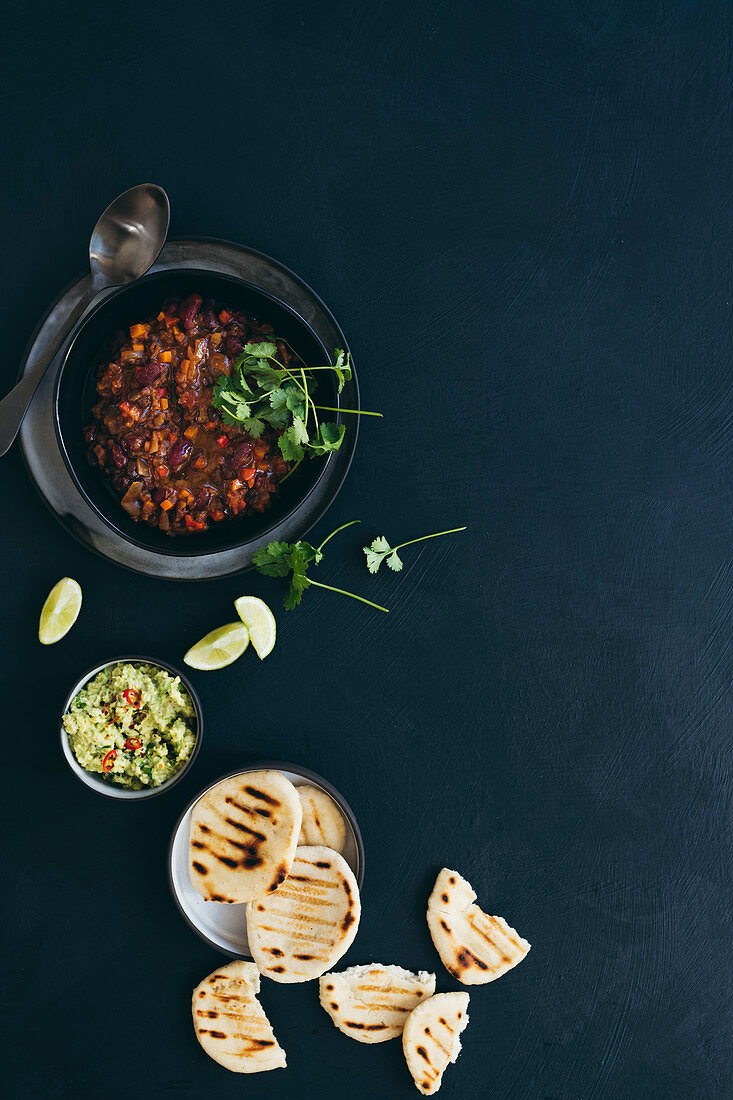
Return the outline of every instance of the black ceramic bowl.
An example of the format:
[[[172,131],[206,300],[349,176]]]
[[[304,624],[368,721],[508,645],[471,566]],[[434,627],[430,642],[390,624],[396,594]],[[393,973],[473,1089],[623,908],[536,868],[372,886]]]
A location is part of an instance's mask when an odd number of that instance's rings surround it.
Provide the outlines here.
[[[307,363],[314,365],[333,362],[333,348],[325,348],[306,321],[276,297],[236,277],[200,270],[182,269],[155,273],[120,289],[104,299],[83,321],[67,351],[57,377],[54,401],[56,432],[61,452],[72,478],[87,503],[118,536],[147,550],[172,556],[199,556],[267,542],[266,534],[300,509],[304,514],[304,530],[318,518],[308,514],[307,501],[335,458],[335,453],[304,461],[293,476],[285,482],[269,509],[261,515],[246,515],[214,525],[209,531],[194,535],[171,537],[144,524],[134,522],[123,509],[119,498],[99,469],[89,463],[82,428],[91,421],[91,410],[97,399],[95,385],[98,365],[105,359],[105,348],[116,331],[158,313],[165,298],[174,295],[186,296],[196,292],[222,306],[228,305],[261,322],[270,323]],[[318,404],[359,409],[359,393],[355,380],[345,386],[340,398],[330,372],[319,372]],[[355,442],[358,418],[349,416],[343,449],[350,434]],[[341,413],[332,413],[329,418],[341,423]]]

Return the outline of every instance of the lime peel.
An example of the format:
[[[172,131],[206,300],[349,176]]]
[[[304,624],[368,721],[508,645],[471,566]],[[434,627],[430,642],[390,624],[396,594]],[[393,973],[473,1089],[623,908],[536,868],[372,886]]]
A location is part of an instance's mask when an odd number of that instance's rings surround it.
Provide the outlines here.
[[[253,596],[243,596],[235,600],[235,607],[240,618],[247,628],[253,646],[258,656],[262,660],[271,652],[274,647],[276,639],[276,620],[269,606],[262,600]]]
[[[205,671],[224,668],[239,658],[248,646],[250,638],[246,627],[242,622],[228,623],[212,631],[206,635],[190,648],[183,658],[185,663],[195,669]]]
[[[48,645],[58,642],[67,634],[76,621],[82,605],[82,591],[80,585],[73,578],[63,577],[52,589],[43,605],[39,621],[38,637],[41,644]]]

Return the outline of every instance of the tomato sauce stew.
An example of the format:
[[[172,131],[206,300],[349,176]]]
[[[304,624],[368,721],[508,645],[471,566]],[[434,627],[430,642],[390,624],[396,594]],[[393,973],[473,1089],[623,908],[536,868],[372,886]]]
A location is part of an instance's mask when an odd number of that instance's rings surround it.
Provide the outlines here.
[[[255,322],[234,309],[215,309],[213,303],[194,293],[185,299],[168,298],[155,318],[142,321],[115,335],[107,358],[98,368],[93,420],[84,430],[90,462],[102,470],[120,496],[122,507],[132,519],[157,528],[171,536],[196,534],[237,515],[264,512],[292,464],[284,460],[278,448],[279,432],[267,426],[258,440],[245,432],[240,425],[227,425],[211,402],[213,384],[220,375],[229,375],[246,343],[272,339],[272,326]],[[294,355],[286,345],[277,343],[279,360],[287,366]]]

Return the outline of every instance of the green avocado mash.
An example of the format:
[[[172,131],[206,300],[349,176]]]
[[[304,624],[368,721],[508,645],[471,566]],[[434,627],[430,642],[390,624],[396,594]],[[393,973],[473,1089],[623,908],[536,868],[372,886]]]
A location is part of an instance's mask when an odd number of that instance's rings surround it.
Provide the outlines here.
[[[74,697],[63,720],[70,747],[80,765],[89,771],[102,774],[106,780],[123,787],[137,790],[147,787],[157,787],[172,777],[190,758],[195,742],[196,716],[191,698],[182,686],[179,678],[156,666],[125,663],[106,667]]]

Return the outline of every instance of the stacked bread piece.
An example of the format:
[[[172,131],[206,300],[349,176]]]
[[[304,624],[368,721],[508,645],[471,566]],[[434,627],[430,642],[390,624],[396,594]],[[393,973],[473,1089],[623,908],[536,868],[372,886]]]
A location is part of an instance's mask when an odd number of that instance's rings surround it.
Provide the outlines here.
[[[246,903],[247,934],[254,963],[233,963],[209,976],[194,993],[193,1009],[196,1034],[207,1054],[237,1073],[284,1067],[286,1057],[269,1030],[268,1038],[257,1038],[258,1029],[270,1027],[257,999],[260,973],[280,983],[304,982],[320,977],[342,957],[355,938],[361,914],[358,882],[341,852],[346,842],[346,825],[338,808],[324,791],[311,786],[296,787],[275,769],[236,774],[214,786],[198,801],[192,813],[189,848],[189,872],[192,885],[206,901],[222,904]],[[227,1010],[203,1000],[226,987]],[[255,1059],[253,1046],[271,1041],[275,1047]],[[232,1032],[221,1019],[239,1022]],[[209,1018],[218,1020],[215,1026],[202,1026]],[[215,1010],[216,1017],[201,1015]]]

